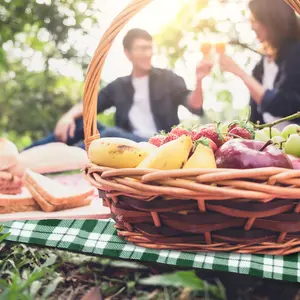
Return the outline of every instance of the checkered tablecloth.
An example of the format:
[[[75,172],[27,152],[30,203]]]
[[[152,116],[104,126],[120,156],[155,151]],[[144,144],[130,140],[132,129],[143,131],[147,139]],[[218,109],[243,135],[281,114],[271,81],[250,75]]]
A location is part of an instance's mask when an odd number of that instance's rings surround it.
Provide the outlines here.
[[[113,220],[43,220],[39,221],[17,221],[4,223],[4,233],[11,232],[7,240],[17,242],[50,247],[88,254],[93,254],[126,259],[139,260],[149,262],[154,262],[192,268],[198,268],[246,274],[267,278],[295,282],[300,282],[300,255],[296,254],[284,257],[265,255],[254,255],[230,253],[188,253],[176,251],[156,250],[151,250],[139,247],[125,241],[118,237],[115,229]]]

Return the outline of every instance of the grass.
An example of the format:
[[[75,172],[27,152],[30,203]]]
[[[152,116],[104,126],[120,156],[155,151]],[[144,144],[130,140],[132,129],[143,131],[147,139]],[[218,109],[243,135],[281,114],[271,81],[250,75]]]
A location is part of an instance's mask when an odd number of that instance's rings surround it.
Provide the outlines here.
[[[23,244],[4,243],[0,245],[0,300],[12,299],[17,300],[50,299],[80,299],[94,287],[98,287],[103,299],[151,299],[155,300],[166,299],[207,299],[225,299],[223,287],[219,285],[209,285],[200,280],[193,271],[171,272],[162,266],[155,266],[131,262],[114,260],[107,258],[77,254],[59,250],[35,247],[29,247]]]

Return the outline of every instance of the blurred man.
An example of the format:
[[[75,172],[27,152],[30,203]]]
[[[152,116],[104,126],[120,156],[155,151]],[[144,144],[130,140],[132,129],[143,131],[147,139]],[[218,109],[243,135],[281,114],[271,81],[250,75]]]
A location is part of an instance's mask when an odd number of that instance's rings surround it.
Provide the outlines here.
[[[202,113],[202,100],[201,85],[203,77],[211,70],[213,64],[207,64],[200,69],[197,69],[197,88],[192,92],[188,90],[182,77],[179,76],[169,70],[156,68],[152,66],[153,45],[151,35],[147,32],[141,29],[132,29],[126,35],[123,40],[123,44],[125,55],[132,64],[132,71],[130,75],[118,78],[101,90],[98,96],[98,114],[111,107],[115,107],[116,111],[115,116],[115,121],[116,127],[112,128],[107,128],[98,122],[98,129],[101,137],[120,137],[130,139],[138,142],[147,140],[156,132],[161,130],[170,131],[172,126],[179,124],[178,109],[180,105],[187,107],[189,111],[200,116]],[[65,114],[59,120],[53,133],[47,137],[31,145],[29,148],[38,145],[54,142],[62,142],[72,145],[84,140],[82,114],[83,116],[83,104],[79,103],[73,107]],[[79,146],[84,147],[83,142]]]

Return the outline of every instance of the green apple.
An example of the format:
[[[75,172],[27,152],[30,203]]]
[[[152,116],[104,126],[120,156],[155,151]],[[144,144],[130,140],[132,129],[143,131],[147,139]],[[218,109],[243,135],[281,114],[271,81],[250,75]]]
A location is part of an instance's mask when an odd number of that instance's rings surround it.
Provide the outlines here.
[[[268,142],[266,141],[270,140],[269,136],[266,134],[264,130],[258,130],[256,131],[255,132],[255,140],[261,141],[264,142]]]
[[[269,138],[269,139],[274,137],[277,136],[281,136],[281,132],[276,128],[272,127],[271,130],[271,137],[270,134],[270,128],[266,128],[268,127],[261,129],[266,133]]]
[[[300,133],[300,126],[296,124],[289,124],[291,125],[287,125],[283,130],[281,134],[285,139],[288,139],[289,135],[293,134]]]
[[[292,155],[299,157],[300,157],[300,135],[298,134],[291,134],[288,139],[284,144],[284,148],[286,153]]]

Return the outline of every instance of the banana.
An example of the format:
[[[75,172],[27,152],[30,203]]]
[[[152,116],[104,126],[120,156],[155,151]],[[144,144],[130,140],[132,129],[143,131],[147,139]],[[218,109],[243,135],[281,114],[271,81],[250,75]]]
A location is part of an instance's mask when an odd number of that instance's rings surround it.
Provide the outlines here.
[[[182,169],[201,168],[216,168],[216,163],[214,154],[211,148],[200,143],[199,143],[191,157],[190,157]]]
[[[145,151],[149,151],[151,152],[158,148],[158,147],[148,142],[139,142],[138,144],[140,148],[147,150]]]
[[[159,147],[155,150],[139,164],[137,168],[145,168],[166,170],[175,169],[180,169],[186,162],[188,158],[190,151],[192,148],[193,144],[192,140],[190,136],[182,136],[177,139],[169,142]]]
[[[115,168],[135,168],[150,154],[150,150],[146,150],[145,148],[139,147],[138,143],[127,139],[119,138],[102,138],[93,141],[90,146],[88,152],[88,156],[91,162],[101,166]]]

